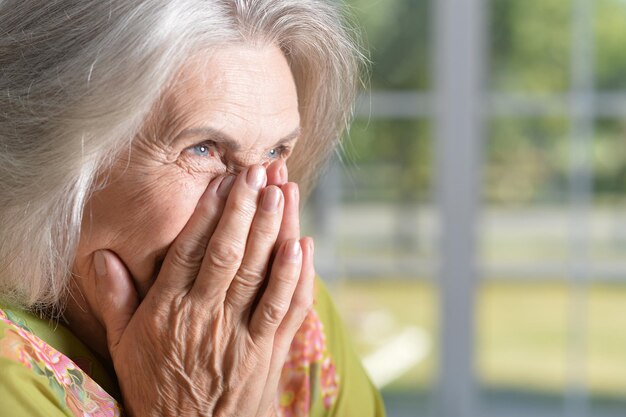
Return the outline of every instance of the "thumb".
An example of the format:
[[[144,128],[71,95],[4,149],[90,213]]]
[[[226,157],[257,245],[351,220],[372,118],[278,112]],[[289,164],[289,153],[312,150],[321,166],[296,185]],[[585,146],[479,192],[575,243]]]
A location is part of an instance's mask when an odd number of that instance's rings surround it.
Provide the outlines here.
[[[96,283],[96,288],[98,295],[98,301],[104,326],[106,328],[109,351],[113,357],[122,336],[139,304],[138,297],[130,275],[122,261],[112,252],[107,250],[99,250],[94,255],[94,264],[97,278]]]

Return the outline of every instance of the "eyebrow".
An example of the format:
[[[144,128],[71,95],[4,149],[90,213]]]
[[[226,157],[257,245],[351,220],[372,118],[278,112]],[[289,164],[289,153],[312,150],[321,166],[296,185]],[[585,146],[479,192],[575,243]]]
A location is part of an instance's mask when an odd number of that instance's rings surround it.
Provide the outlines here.
[[[236,151],[240,149],[240,144],[230,136],[219,130],[209,127],[201,127],[197,128],[192,128],[184,130],[175,137],[174,141],[178,140],[185,137],[194,136],[201,136],[205,137],[209,140],[219,143],[223,143],[232,150]],[[276,142],[273,147],[277,147],[295,140],[301,134],[301,128],[297,126],[297,128]]]

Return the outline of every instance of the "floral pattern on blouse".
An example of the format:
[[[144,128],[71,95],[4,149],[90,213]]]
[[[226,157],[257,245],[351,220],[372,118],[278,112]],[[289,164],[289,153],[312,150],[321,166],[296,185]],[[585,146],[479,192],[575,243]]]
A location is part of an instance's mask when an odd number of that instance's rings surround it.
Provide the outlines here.
[[[292,342],[288,356],[282,371],[279,384],[278,407],[279,417],[308,417],[312,402],[319,389],[325,409],[330,409],[337,398],[339,383],[339,378],[333,361],[327,349],[323,325],[315,310],[311,310],[296,334]]]
[[[0,310],[0,324],[4,323],[9,326],[0,326],[0,357],[18,362],[38,375],[46,378],[50,389],[66,412],[77,417],[118,417],[122,415],[122,409],[119,403],[102,389],[89,375],[92,363],[88,358],[76,358],[72,360],[46,343],[32,332],[25,321],[8,310]],[[316,311],[311,309],[293,340],[280,378],[276,403],[279,417],[308,417],[315,398],[321,397],[324,408],[329,411],[337,398],[339,387],[339,378],[333,361],[327,348],[323,325]]]
[[[0,357],[8,358],[22,364],[27,368],[33,370],[36,374],[46,378],[51,390],[56,396],[62,406],[67,408],[75,417],[112,417],[121,415],[121,409],[117,401],[104,391],[99,385],[71,360],[66,356],[50,346],[30,331],[25,322],[8,310],[4,311],[0,308],[0,321],[8,325],[0,335]]]

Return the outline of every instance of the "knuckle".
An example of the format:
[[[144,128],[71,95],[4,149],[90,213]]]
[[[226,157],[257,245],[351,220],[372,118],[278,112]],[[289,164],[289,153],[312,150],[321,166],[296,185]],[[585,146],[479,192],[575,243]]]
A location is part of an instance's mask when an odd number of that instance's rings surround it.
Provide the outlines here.
[[[245,218],[252,218],[256,210],[256,204],[248,198],[239,198],[232,201],[230,208],[237,216]]]
[[[263,272],[257,269],[253,268],[248,265],[242,264],[239,269],[235,278],[237,282],[241,285],[245,287],[256,289],[258,284],[262,281],[263,277]]]
[[[309,310],[308,309],[299,311],[296,317],[296,319],[294,323],[294,331],[298,331],[298,330],[302,325],[306,319],[309,314]]]
[[[292,286],[291,292],[295,291],[295,287],[297,279],[297,275],[296,271],[291,268],[285,268],[281,270],[275,271],[272,278],[278,286],[285,288],[291,288]]]
[[[297,309],[298,310],[308,312],[308,310],[312,307],[313,303],[313,296],[307,292],[307,293],[299,295],[299,296],[294,298],[293,303],[293,308]]]
[[[278,229],[278,222],[272,221],[274,219],[257,218],[253,225],[251,232],[255,239],[260,241],[263,243],[269,243],[274,244],[275,235]]]
[[[280,337],[284,338],[287,343],[291,343],[291,342],[302,326],[306,319],[308,315],[308,311],[297,311],[295,312],[291,312],[288,317],[288,321],[282,323],[279,329]]]
[[[203,256],[203,252],[199,244],[191,241],[187,241],[183,242],[179,242],[171,247],[171,263],[175,268],[186,269],[193,268],[201,262]]]
[[[287,309],[284,303],[275,302],[271,303],[268,303],[263,309],[262,313],[264,322],[273,327],[278,327],[287,313]]]
[[[240,252],[235,245],[219,242],[213,242],[209,245],[209,249],[206,255],[211,266],[221,269],[228,270],[236,270],[239,265],[241,258]]]

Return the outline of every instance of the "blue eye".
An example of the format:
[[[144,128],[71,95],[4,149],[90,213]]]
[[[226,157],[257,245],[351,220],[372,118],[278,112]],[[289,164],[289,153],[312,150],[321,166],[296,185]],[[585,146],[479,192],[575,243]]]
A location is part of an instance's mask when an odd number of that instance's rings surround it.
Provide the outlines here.
[[[209,143],[204,142],[200,144],[194,145],[191,149],[195,155],[206,157],[207,156],[214,156],[214,147]]]
[[[276,159],[284,156],[289,153],[287,147],[283,146],[278,146],[280,147],[273,148],[267,152],[267,156],[272,159]]]

